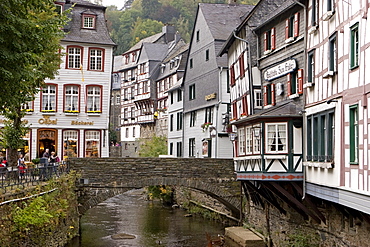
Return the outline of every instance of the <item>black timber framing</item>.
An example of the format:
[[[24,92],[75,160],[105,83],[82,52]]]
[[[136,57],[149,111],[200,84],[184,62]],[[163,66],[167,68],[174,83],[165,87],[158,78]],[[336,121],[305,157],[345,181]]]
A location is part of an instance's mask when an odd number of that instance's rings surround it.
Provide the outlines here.
[[[247,181],[241,181],[242,183],[242,185],[245,191],[251,190],[264,199],[274,207],[279,210],[280,213],[285,215],[286,214],[286,210],[283,209],[279,204],[275,198],[267,191],[262,187],[260,188],[256,188],[251,182]],[[261,198],[257,199],[260,200],[261,200]],[[263,203],[262,204],[263,206]]]
[[[321,219],[310,211],[304,204],[297,199],[277,182],[267,182],[269,183],[264,183],[264,187],[265,186],[272,192],[277,196],[284,201],[293,208],[304,217],[310,216],[313,219],[318,223],[321,223]],[[293,183],[295,182],[290,182]],[[285,183],[288,184],[290,183]]]

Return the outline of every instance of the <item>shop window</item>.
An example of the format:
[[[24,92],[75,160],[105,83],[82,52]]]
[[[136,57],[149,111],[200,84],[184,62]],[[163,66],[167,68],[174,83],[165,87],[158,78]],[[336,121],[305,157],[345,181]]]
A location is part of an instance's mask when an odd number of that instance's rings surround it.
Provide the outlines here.
[[[41,107],[42,105],[41,111],[44,112],[55,112],[56,110],[56,86],[54,85],[46,85],[42,90],[42,98]]]
[[[94,48],[90,48],[89,51],[89,64],[88,69],[91,70],[98,71],[102,71],[104,70],[103,66],[104,62],[104,49]]]
[[[78,157],[78,146],[79,140],[78,135],[79,137],[79,132],[76,130],[64,130],[63,133],[63,152],[64,159],[70,157]]]
[[[97,86],[87,86],[87,112],[90,113],[101,113],[101,96],[102,98],[101,91],[101,87]]]
[[[89,131],[85,131],[85,157],[100,157],[100,131],[94,130],[87,130]]]
[[[266,126],[267,127],[266,150],[267,153],[286,153],[287,151],[287,124],[285,123],[267,123]]]
[[[67,49],[67,57],[66,68],[69,69],[81,69],[82,65],[82,62],[81,64],[83,54],[82,51],[83,51],[82,47],[68,46]]]
[[[65,93],[64,91],[65,96],[65,100],[64,111],[67,112],[74,112],[78,113],[79,111],[79,86],[72,85],[68,85],[66,86],[65,87]]]

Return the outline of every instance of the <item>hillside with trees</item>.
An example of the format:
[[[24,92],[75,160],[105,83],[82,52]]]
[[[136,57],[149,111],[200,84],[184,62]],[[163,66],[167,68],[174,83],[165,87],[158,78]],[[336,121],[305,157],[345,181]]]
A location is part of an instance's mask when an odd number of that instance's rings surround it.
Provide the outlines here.
[[[144,38],[155,34],[161,32],[162,26],[166,24],[170,25],[174,25],[185,41],[189,42],[195,18],[198,3],[227,3],[229,0],[134,0],[129,8],[125,8],[124,10],[119,10],[114,6],[108,6],[106,13],[106,17],[108,22],[108,27],[110,31],[112,39],[116,42],[117,46],[115,53],[115,55],[122,54],[139,41]],[[239,0],[238,3],[243,4],[255,5],[259,0]]]

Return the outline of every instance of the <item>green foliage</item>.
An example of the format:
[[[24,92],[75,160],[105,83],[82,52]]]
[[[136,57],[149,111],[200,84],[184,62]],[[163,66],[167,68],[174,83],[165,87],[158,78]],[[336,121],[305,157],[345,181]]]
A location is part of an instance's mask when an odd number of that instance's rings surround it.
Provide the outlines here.
[[[0,1],[0,74],[1,81],[0,94],[0,113],[6,118],[5,127],[1,130],[2,134],[1,138],[3,147],[10,149],[9,160],[10,165],[14,165],[16,158],[16,149],[22,146],[23,142],[22,138],[28,130],[26,123],[21,120],[25,114],[21,109],[22,105],[33,100],[35,96],[43,85],[46,78],[53,78],[59,68],[60,60],[59,50],[61,49],[60,40],[64,35],[62,27],[66,24],[67,16],[56,12],[53,0],[9,0],[7,1]]]
[[[119,11],[114,8],[108,8],[106,14],[112,38],[118,45],[115,55],[124,53],[128,50],[135,44],[142,39],[153,35],[153,31],[157,33],[161,31],[161,29],[157,29],[157,24],[167,24],[174,25],[181,36],[186,42],[190,41],[192,30],[194,23],[198,3],[227,3],[229,0],[136,0],[132,3],[131,8],[124,11]],[[254,5],[259,1],[257,0],[241,0],[240,3]],[[152,28],[147,25],[154,25]]]
[[[150,199],[159,199],[164,203],[166,203],[171,204],[173,201],[173,189],[171,188],[167,188],[166,186],[160,185],[158,186],[150,186],[147,188],[147,192]]]
[[[158,157],[159,155],[163,155],[167,154],[167,138],[163,136],[158,136],[154,135],[152,138],[148,139],[141,139],[140,142],[140,149],[139,156],[142,157]]]
[[[36,197],[28,206],[25,202],[25,208],[23,209],[19,208],[16,208],[16,212],[14,214],[14,228],[17,230],[23,231],[25,230],[29,230],[29,226],[32,225],[36,227],[42,227],[47,224],[53,216],[51,213],[49,213],[46,207],[46,201],[41,197]]]

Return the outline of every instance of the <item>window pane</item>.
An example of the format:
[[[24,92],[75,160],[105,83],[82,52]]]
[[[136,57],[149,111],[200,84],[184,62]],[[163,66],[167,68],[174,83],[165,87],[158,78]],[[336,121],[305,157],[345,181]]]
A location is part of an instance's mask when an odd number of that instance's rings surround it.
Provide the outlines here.
[[[99,157],[100,147],[100,131],[86,131],[85,134],[85,145],[86,149],[85,153],[85,157]]]

